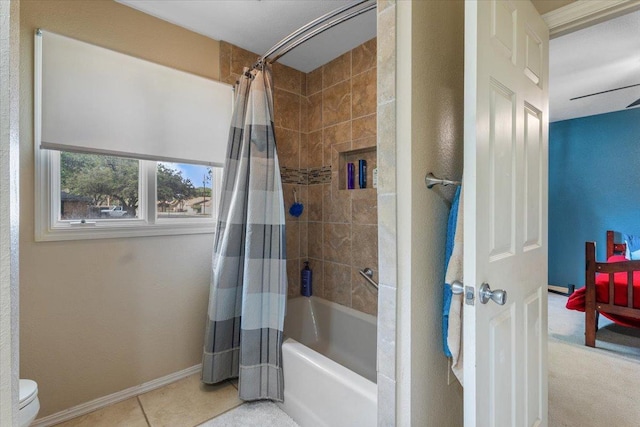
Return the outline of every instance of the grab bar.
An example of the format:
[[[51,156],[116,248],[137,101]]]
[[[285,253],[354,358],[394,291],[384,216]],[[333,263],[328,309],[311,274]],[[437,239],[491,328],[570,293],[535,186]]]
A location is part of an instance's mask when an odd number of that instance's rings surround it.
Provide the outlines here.
[[[425,177],[425,183],[428,189],[430,189],[439,184],[444,186],[453,185],[457,186],[461,185],[461,181],[455,181],[446,179],[442,179],[438,178],[432,173],[428,173]]]
[[[373,280],[373,272],[370,268],[366,267],[368,268],[358,270],[361,276],[362,275],[371,285],[377,289],[379,288],[379,287],[378,283]]]

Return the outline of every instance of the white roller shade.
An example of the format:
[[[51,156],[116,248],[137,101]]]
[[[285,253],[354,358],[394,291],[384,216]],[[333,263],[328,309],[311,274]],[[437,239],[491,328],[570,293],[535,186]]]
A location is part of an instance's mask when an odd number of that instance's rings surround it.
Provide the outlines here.
[[[109,154],[135,158],[223,166],[231,118],[233,97],[231,86],[52,33],[43,31],[36,39],[36,80],[41,74],[41,148]]]

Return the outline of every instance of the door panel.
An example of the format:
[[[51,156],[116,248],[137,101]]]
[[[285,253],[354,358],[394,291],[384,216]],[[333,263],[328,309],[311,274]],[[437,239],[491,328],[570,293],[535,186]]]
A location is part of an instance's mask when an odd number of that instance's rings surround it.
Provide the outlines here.
[[[464,273],[465,285],[475,287],[475,305],[464,305],[464,383],[465,427],[547,426],[547,320],[547,262],[548,88],[548,29],[529,1],[491,0],[465,2],[465,70]],[[508,298],[503,306],[492,301],[480,304],[478,290],[484,281],[494,289],[506,289]]]
[[[490,200],[491,214],[492,218],[490,234],[491,240],[490,260],[496,260],[515,254],[515,187],[513,183],[516,162],[515,131],[515,94],[499,82],[491,80],[490,126],[489,145],[490,152],[489,156],[491,187]]]
[[[542,376],[547,374],[542,369],[542,342],[543,336],[540,332],[542,307],[543,301],[541,295],[542,289],[538,289],[524,301],[525,311],[524,309],[525,337],[524,342],[525,348],[524,352],[525,356],[525,370],[526,374],[524,378],[526,413],[526,426],[533,426],[540,425],[544,417],[542,411],[545,406],[542,400],[545,396],[541,392],[541,386],[543,382]]]
[[[512,306],[498,315],[490,321],[490,349],[491,371],[492,375],[489,379],[490,383],[490,397],[491,419],[498,425],[513,425],[515,420],[514,398],[516,390],[516,374],[515,369],[516,363],[515,332],[515,314]]]
[[[526,48],[525,55],[525,60],[524,73],[532,82],[542,88],[542,82],[541,80],[543,63],[544,47],[541,39],[532,29],[527,27],[525,30],[526,32],[526,40],[525,44]]]
[[[540,246],[541,241],[540,228],[543,202],[542,204],[542,184],[543,141],[542,126],[542,113],[534,107],[525,102],[524,121],[525,138],[524,147],[524,163],[525,167],[524,176],[525,181],[524,188],[525,192],[524,197],[525,206],[524,210],[525,214],[525,226],[524,251],[536,249]]]
[[[503,55],[514,63],[516,62],[516,41],[517,37],[516,16],[516,10],[514,6],[511,2],[506,1],[504,2],[492,2],[491,17],[492,17],[490,30],[491,32],[491,42],[500,52]]]

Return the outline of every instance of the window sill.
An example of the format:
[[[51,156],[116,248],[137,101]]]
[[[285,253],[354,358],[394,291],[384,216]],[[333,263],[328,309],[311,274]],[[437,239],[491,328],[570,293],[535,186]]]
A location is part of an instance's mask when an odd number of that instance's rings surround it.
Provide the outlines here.
[[[178,235],[201,234],[213,234],[215,230],[215,222],[200,223],[196,222],[183,222],[179,224],[161,222],[154,224],[148,224],[141,221],[132,221],[127,224],[116,225],[101,223],[89,223],[86,225],[64,223],[42,230],[36,230],[36,234],[35,238],[36,242],[55,241],[83,240],[117,238],[163,236]]]

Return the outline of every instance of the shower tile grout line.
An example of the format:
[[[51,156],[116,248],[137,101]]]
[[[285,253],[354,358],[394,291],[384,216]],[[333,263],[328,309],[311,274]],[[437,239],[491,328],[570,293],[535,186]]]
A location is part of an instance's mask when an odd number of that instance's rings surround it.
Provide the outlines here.
[[[353,268],[360,268],[357,266],[355,266],[351,264],[345,264],[339,263],[332,261],[323,260],[316,258],[310,258],[317,261],[327,262],[333,264],[335,264],[339,266]],[[301,259],[303,258],[298,258]]]
[[[353,117],[349,119],[327,125],[322,125],[321,127],[311,130],[305,132],[300,130],[293,129],[280,126],[275,126],[286,130],[297,131],[304,134],[308,134],[313,133],[324,130],[324,129],[329,128],[359,119],[372,116],[378,113],[368,113],[359,116]],[[365,139],[363,138],[359,138],[356,140]]]
[[[275,88],[281,90],[286,91],[293,94],[297,94],[304,97],[309,97],[326,90],[334,87],[335,86],[345,82],[361,75],[367,72],[369,72],[373,69],[377,69],[377,65],[374,65],[356,74],[350,74],[350,77],[346,78],[335,83],[330,86],[324,87],[321,89],[311,94],[305,95],[300,94],[281,88]]]

